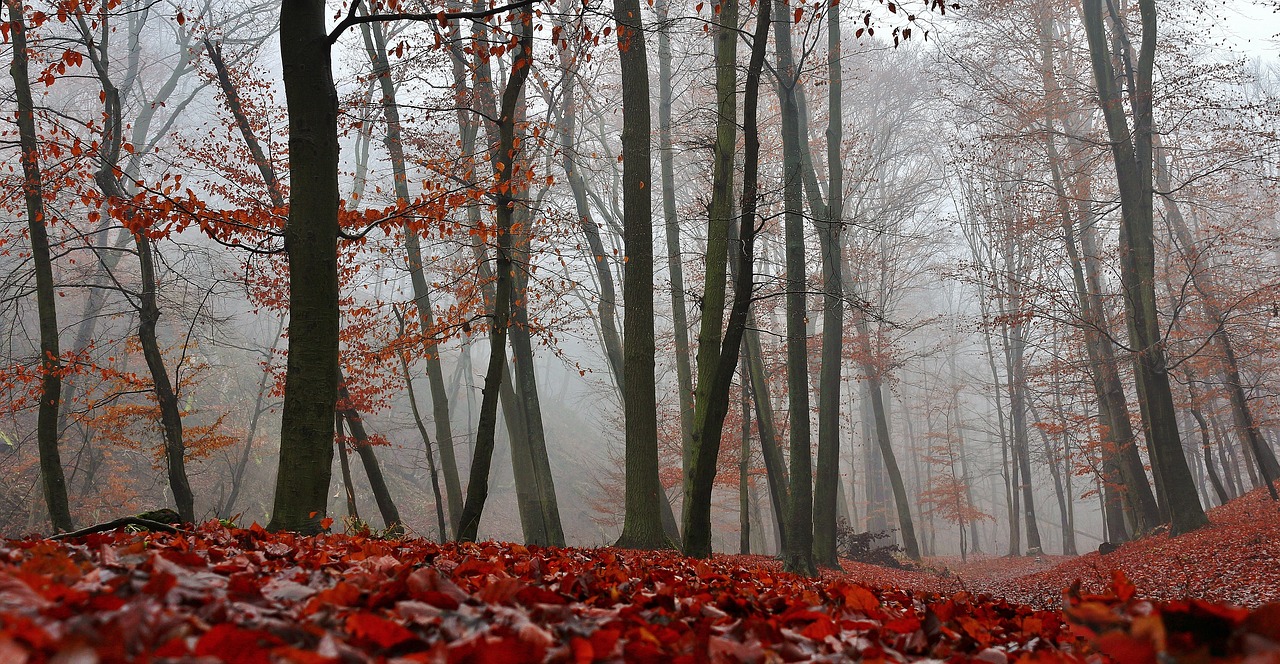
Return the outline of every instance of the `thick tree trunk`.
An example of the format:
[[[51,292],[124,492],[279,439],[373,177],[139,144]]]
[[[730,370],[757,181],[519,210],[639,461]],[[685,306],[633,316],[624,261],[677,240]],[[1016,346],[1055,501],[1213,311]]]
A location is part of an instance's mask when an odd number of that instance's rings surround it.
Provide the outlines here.
[[[622,157],[623,217],[626,262],[623,276],[624,318],[623,323],[624,347],[623,351],[626,466],[625,513],[623,531],[617,544],[627,548],[656,549],[672,546],[663,529],[659,501],[665,499],[658,473],[654,319],[653,262],[651,131],[648,64],[639,0],[614,0],[613,5],[621,66],[623,97]]]
[[[332,76],[330,50],[325,26],[328,13],[323,0],[283,0],[281,7],[281,54],[289,119],[290,205],[285,241],[290,270],[288,352],[279,462],[273,511],[269,529],[317,533],[325,513],[331,473],[334,433],[334,406],[337,395],[339,321],[337,263],[338,213],[338,182],[337,97]]]
[[[61,368],[58,326],[50,244],[47,233],[38,140],[30,82],[23,0],[6,0],[13,53],[10,72],[15,85],[24,195],[33,263],[35,267],[37,304],[40,335],[40,393],[37,417],[37,437],[42,487],[51,525],[55,531],[67,532],[75,528],[69,510],[65,477],[59,453],[59,401],[61,394]]]

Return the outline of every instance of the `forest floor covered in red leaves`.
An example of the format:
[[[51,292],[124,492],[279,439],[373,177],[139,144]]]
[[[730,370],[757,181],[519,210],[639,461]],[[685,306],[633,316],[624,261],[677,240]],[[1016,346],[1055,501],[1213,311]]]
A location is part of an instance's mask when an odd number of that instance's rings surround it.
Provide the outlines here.
[[[855,563],[812,580],[784,574],[773,559],[749,556],[718,556],[704,562],[666,553],[595,549],[555,549],[491,543],[447,545],[335,535],[304,537],[208,524],[181,534],[109,532],[61,542],[33,538],[0,543],[0,663],[141,661],[234,662],[715,662],[967,660],[997,663],[1016,661],[1157,661],[1157,652],[1188,662],[1218,659],[1280,663],[1280,546],[1280,508],[1255,493],[1212,513],[1213,526],[1181,537],[1152,536],[1103,557],[1091,553],[1030,574],[1013,573],[1023,561],[983,559],[945,572],[892,570]],[[1064,596],[1077,577],[1083,584]]]

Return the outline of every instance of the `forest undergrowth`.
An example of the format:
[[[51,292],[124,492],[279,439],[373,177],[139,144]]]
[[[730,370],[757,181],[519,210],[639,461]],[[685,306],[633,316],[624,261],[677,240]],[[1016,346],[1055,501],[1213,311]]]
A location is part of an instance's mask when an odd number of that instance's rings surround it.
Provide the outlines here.
[[[338,534],[304,537],[210,522],[180,534],[113,531],[64,541],[29,538],[0,544],[0,661],[8,663],[163,661],[236,662],[741,662],[949,660],[990,662],[1109,661],[1280,661],[1280,508],[1258,491],[1210,513],[1212,526],[1174,539],[1160,534],[1127,544],[1105,557],[1092,552],[1035,572],[1033,559],[981,558],[967,562],[932,560],[921,571],[888,569],[854,562],[810,580],[781,572],[776,561],[767,557],[720,555],[702,561],[678,555],[613,549],[557,549],[493,543],[440,545],[420,540],[385,540]]]

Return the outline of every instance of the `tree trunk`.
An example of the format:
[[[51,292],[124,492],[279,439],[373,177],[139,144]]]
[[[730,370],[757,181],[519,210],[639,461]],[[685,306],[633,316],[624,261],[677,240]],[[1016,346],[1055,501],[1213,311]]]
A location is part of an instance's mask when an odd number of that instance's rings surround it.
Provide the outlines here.
[[[659,127],[659,154],[665,234],[673,317],[677,378],[679,393],[682,450],[683,454],[683,472],[688,473],[692,450],[693,421],[695,404],[690,355],[689,327],[685,300],[679,224],[676,206],[676,186],[674,176],[674,154],[671,131],[672,81],[671,63],[672,55],[667,22],[670,0],[657,0],[654,6],[661,26],[658,31],[659,85],[658,119]]]
[[[350,469],[348,441],[343,432],[343,417],[341,413],[335,413],[335,423],[336,443],[339,447],[340,470],[344,488],[348,517],[354,520],[359,520],[358,507]]]
[[[751,525],[749,505],[750,499],[749,489],[750,433],[751,428],[749,391],[746,384],[749,374],[745,360],[741,362],[740,374],[742,383],[740,392],[741,412],[741,442],[739,454],[739,525],[740,529],[739,546],[739,553],[745,555],[751,552]]]
[[[137,233],[135,239],[139,258],[141,285],[138,334],[144,357],[152,377],[154,391],[160,411],[160,416],[165,442],[165,453],[169,482],[179,514],[184,522],[191,523],[195,521],[194,500],[185,469],[185,445],[183,439],[183,428],[177,395],[168,375],[156,335],[156,326],[160,314],[156,298],[156,278],[150,241],[144,233]]]
[[[761,455],[766,471],[766,479],[770,494],[770,505],[774,523],[777,529],[777,544],[780,552],[785,541],[785,525],[789,495],[789,479],[785,460],[782,454],[762,356],[759,335],[753,319],[749,315],[748,328],[744,336],[743,349],[748,366],[749,382],[757,427],[760,437]]]
[[[1222,370],[1228,398],[1234,419],[1241,438],[1254,454],[1261,475],[1273,500],[1280,500],[1274,483],[1280,474],[1280,464],[1261,434],[1245,394],[1232,340],[1226,328],[1226,321],[1216,300],[1219,290],[1212,275],[1201,261],[1200,251],[1176,201],[1168,193],[1171,189],[1169,169],[1163,147],[1155,146],[1155,183],[1162,193],[1166,216],[1180,244],[1193,286],[1201,297],[1201,305],[1213,331],[1212,335],[1222,353]]]
[[[245,441],[240,457],[232,471],[232,484],[230,493],[220,507],[215,511],[216,516],[230,516],[243,486],[244,474],[248,464],[262,414],[267,410],[262,404],[268,393],[267,384],[271,376],[270,363],[279,342],[285,319],[281,318],[274,337],[275,342],[265,357],[265,363],[258,384],[254,408],[245,437]]]
[[[1024,515],[1027,546],[1027,555],[1038,555],[1043,552],[1034,505],[1034,499],[1030,468],[1029,437],[1026,420],[1026,372],[1024,354],[1025,344],[1022,327],[1019,323],[1009,326],[1006,354],[1009,361],[1010,416],[1012,421],[1013,439],[1021,479],[1022,505]]]
[[[389,535],[400,535],[403,531],[403,526],[396,506],[391,496],[359,413],[351,403],[351,399],[344,378],[340,375],[337,408],[354,440],[353,446],[363,465],[378,507],[384,521],[384,527]]]
[[[774,0],[782,19],[774,23],[775,50],[777,61],[775,72],[782,121],[784,230],[785,237],[787,374],[789,411],[790,457],[790,497],[787,546],[783,553],[783,570],[808,576],[817,576],[813,553],[812,453],[811,449],[806,317],[806,293],[807,285],[804,248],[801,154],[802,149],[796,89],[799,83],[799,73],[794,62],[788,6],[784,0]]]
[[[532,63],[532,12],[527,7],[521,10],[517,18],[521,25],[512,68],[502,96],[501,110],[498,116],[498,140],[494,153],[496,157],[494,166],[498,181],[496,200],[497,249],[495,259],[495,281],[490,339],[491,343],[489,363],[486,371],[476,436],[475,450],[469,475],[466,498],[460,518],[457,539],[461,541],[476,541],[479,523],[488,494],[488,479],[493,455],[497,405],[506,362],[506,347],[515,277],[513,221],[516,203],[513,184],[516,147],[515,111]]]
[[[815,485],[814,528],[814,554],[816,564],[839,569],[836,547],[837,497],[839,484],[841,363],[844,338],[844,296],[841,270],[843,261],[841,237],[843,206],[841,34],[838,7],[827,12],[828,42],[828,125],[826,133],[827,151],[828,193],[827,203],[820,211],[819,240],[822,257],[823,299],[822,345],[819,384],[817,471]]]
[[[623,215],[625,258],[623,281],[624,312],[623,329],[624,413],[625,419],[626,477],[624,527],[616,545],[629,548],[656,549],[672,546],[663,529],[659,501],[665,498],[658,474],[656,383],[654,367],[655,347],[653,293],[652,173],[650,139],[649,74],[639,0],[614,0],[613,4],[622,76],[622,101]]]
[[[13,51],[10,72],[15,85],[24,195],[33,262],[35,267],[37,308],[39,317],[41,382],[37,423],[37,438],[42,486],[51,524],[55,531],[66,532],[75,529],[69,510],[65,477],[59,453],[59,401],[61,390],[61,362],[51,252],[47,233],[38,140],[30,82],[23,0],[6,0]]]
[[[1039,33],[1042,79],[1044,84],[1048,129],[1045,133],[1047,152],[1060,219],[1080,311],[1080,316],[1103,435],[1104,504],[1110,515],[1108,537],[1113,543],[1129,539],[1121,513],[1126,504],[1140,532],[1154,526],[1158,517],[1158,510],[1134,443],[1132,429],[1128,419],[1127,400],[1119,381],[1109,340],[1103,332],[1108,329],[1105,311],[1098,300],[1100,293],[1089,285],[1098,283],[1096,273],[1086,279],[1085,266],[1076,243],[1076,216],[1081,226],[1090,225],[1090,195],[1078,191],[1074,196],[1068,193],[1063,172],[1063,161],[1059,155],[1053,123],[1060,115],[1068,136],[1075,132],[1062,109],[1052,105],[1060,100],[1061,91],[1054,72],[1051,38],[1054,30],[1051,13],[1042,9],[1040,13]],[[1076,190],[1086,190],[1089,186],[1089,177],[1080,165],[1075,165],[1078,181]],[[1074,198],[1076,202],[1074,218],[1070,201]],[[1085,260],[1097,262],[1096,253]]]
[[[1120,236],[1121,280],[1128,319],[1129,343],[1135,350],[1135,369],[1139,398],[1150,451],[1157,474],[1157,491],[1170,514],[1172,535],[1188,532],[1208,523],[1181,446],[1156,304],[1154,269],[1152,158],[1153,135],[1152,82],[1157,36],[1157,17],[1155,0],[1138,0],[1142,26],[1141,46],[1136,71],[1126,66],[1133,126],[1131,135],[1112,63],[1114,54],[1108,44],[1101,0],[1083,0],[1083,12],[1095,82],[1103,115],[1108,129],[1121,200],[1121,231]],[[1118,38],[1128,41],[1121,25],[1116,25]]]
[[[403,228],[405,252],[423,344],[423,355],[426,361],[436,436],[439,444],[452,529],[456,530],[462,502],[461,486],[455,454],[448,396],[445,390],[439,348],[434,339],[434,324],[430,290],[426,279],[418,229],[406,221]],[[410,198],[396,86],[391,77],[384,30],[382,23],[362,24],[367,49],[382,93],[381,104],[386,125],[385,146],[391,161],[394,189],[398,204],[407,205]]]
[[[866,374],[875,431],[876,442],[885,468],[894,500],[903,547],[909,558],[919,561],[921,554],[908,499],[905,483],[892,446],[883,388],[882,372],[874,363],[868,362],[863,368]],[[862,346],[864,357],[871,358],[873,353],[869,327],[865,318],[865,312],[857,311],[855,315],[855,323]]]
[[[280,40],[289,122],[290,205],[285,240],[290,270],[288,351],[279,461],[273,511],[269,529],[316,533],[325,515],[333,454],[334,406],[337,395],[339,321],[337,263],[338,213],[338,182],[337,97],[332,76],[330,50],[325,26],[328,13],[323,0],[282,0]]]
[[[422,419],[416,398],[408,363],[408,353],[401,353],[400,357],[402,373],[414,421],[422,439],[428,464],[428,468],[435,505],[439,537],[439,541],[443,542],[449,540],[451,524],[446,520],[444,498],[442,497],[435,459],[432,449],[432,444]]]
[[[694,419],[684,483],[683,516],[684,554],[696,557],[708,557],[711,552],[710,502],[722,432],[723,414],[728,412],[728,392],[724,394],[725,404],[718,403],[718,372],[727,365],[731,372],[736,364],[721,363],[722,342],[730,349],[723,333],[734,173],[734,161],[737,145],[737,45],[739,24],[737,0],[723,0],[716,15],[715,46],[717,117],[713,157],[712,188],[708,214],[702,309],[698,339]]]
[[[694,454],[686,484],[684,511],[684,554],[695,557],[710,556],[711,525],[710,520],[711,494],[716,473],[719,444],[729,406],[729,392],[749,320],[749,310],[754,288],[754,250],[757,224],[759,144],[757,116],[760,77],[763,69],[770,20],[766,5],[762,4],[753,40],[744,93],[744,132],[743,185],[740,207],[740,216],[735,239],[740,242],[740,251],[733,262],[734,296],[721,346],[713,355],[716,364],[705,372],[710,385],[699,384],[694,426]]]

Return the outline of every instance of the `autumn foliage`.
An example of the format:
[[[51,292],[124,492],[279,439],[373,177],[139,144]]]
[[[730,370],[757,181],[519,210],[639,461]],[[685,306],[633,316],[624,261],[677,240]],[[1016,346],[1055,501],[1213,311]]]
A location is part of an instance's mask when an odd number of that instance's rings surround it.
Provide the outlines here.
[[[1264,661],[1280,655],[1280,605],[1270,604],[1252,611],[1198,600],[1147,602],[1122,572],[1115,572],[1106,587],[1091,591],[1077,582],[1067,592],[1065,610],[1038,608],[956,588],[957,578],[855,565],[813,580],[782,573],[776,560],[755,556],[721,556],[699,561],[675,554],[602,549],[556,549],[492,543],[439,545],[420,540],[385,540],[334,534],[305,537],[208,523],[180,534],[109,532],[61,542],[32,538],[0,544],[0,662],[151,661],[185,657],[228,662],[596,662],[774,662],[856,657],[872,662],[930,658],[954,661],[1074,661],[1156,662],[1157,654]]]

